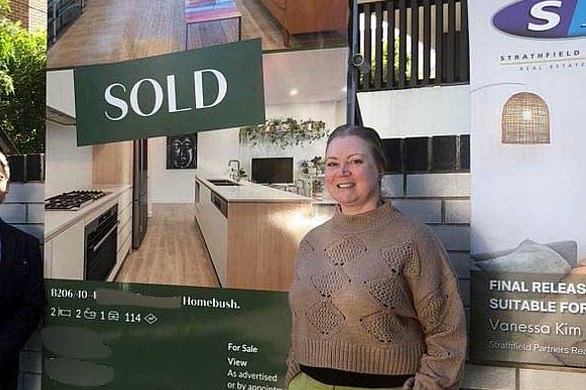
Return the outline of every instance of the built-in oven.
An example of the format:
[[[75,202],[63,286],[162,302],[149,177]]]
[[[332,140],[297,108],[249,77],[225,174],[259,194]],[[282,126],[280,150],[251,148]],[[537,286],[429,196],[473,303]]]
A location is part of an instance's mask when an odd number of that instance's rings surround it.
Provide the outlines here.
[[[94,280],[101,281],[106,280],[109,274],[115,265],[117,252],[117,227],[119,223],[118,218],[118,208],[116,204],[85,226],[85,280]]]

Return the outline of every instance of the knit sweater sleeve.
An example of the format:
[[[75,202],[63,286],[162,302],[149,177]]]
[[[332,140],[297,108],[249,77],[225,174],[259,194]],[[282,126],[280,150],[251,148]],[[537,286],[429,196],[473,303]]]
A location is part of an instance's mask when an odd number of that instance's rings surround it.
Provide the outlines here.
[[[424,335],[426,350],[421,360],[420,368],[416,374],[413,389],[418,390],[429,390],[458,389],[459,383],[462,377],[466,351],[466,333],[465,316],[461,299],[458,288],[458,282],[445,250],[431,230],[424,227],[419,233],[415,242],[416,252],[414,261],[418,262],[420,272],[412,277],[409,281],[418,318]]]
[[[291,349],[289,352],[286,363],[287,363],[287,371],[285,377],[285,383],[288,388],[289,384],[294,377],[300,372],[300,368],[298,363],[295,359],[293,350]]]

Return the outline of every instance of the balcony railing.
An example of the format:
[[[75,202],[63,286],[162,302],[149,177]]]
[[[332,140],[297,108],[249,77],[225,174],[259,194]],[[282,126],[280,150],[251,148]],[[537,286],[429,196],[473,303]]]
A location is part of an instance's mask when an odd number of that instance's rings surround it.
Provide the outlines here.
[[[358,47],[364,58],[370,60],[370,71],[361,74],[358,91],[369,91],[413,88],[427,86],[469,83],[469,55],[467,9],[467,0],[391,0],[389,1],[378,1],[358,4],[359,24],[360,29]]]
[[[65,30],[68,27],[83,13],[87,4],[87,0],[48,0],[47,7],[47,37],[49,46],[53,45]]]

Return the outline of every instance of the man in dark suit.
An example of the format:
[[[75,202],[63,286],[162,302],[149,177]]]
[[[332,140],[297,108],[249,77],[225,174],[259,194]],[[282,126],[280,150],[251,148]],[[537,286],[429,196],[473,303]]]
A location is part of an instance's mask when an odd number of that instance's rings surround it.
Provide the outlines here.
[[[45,299],[43,281],[43,269],[38,239],[6,223],[0,219],[0,390],[17,390],[19,363],[19,352],[30,336],[37,327],[44,309]],[[0,205],[3,201],[7,191],[10,172],[6,156],[0,152]]]

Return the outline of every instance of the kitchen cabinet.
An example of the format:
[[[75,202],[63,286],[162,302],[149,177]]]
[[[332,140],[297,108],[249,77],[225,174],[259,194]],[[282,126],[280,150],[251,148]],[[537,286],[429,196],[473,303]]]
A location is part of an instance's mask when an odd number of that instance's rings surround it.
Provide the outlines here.
[[[307,202],[239,202],[229,204],[228,245],[228,268],[227,287],[264,290],[287,291],[293,279],[293,273],[294,261],[301,239],[306,231],[306,226],[296,224],[298,219],[310,214],[311,204]]]
[[[199,201],[196,208],[196,219],[206,243],[209,254],[213,261],[216,272],[222,286],[227,285],[227,245],[228,223],[227,219],[212,201],[212,194],[218,195],[213,192],[205,185],[200,185],[198,193]]]
[[[95,185],[123,185],[132,183],[133,151],[133,146],[132,141],[126,141],[122,142],[117,142],[93,146],[92,183]]]
[[[52,239],[45,242],[44,248],[45,250],[45,277],[52,278],[83,280],[84,276],[84,223],[81,221],[76,223],[63,232]]]
[[[276,20],[281,24],[284,34],[284,45],[289,47],[289,41],[290,35],[296,34],[338,30],[346,30],[348,23],[348,2],[341,0],[315,0],[295,1],[273,0],[261,0],[261,2]]]
[[[132,224],[132,188],[129,188],[121,193],[118,199],[118,216],[119,224],[117,230],[118,237],[117,238],[117,251],[116,264],[107,281],[112,281],[129,253],[131,248]]]
[[[311,199],[301,196],[250,183],[244,183],[236,188],[213,185],[205,179],[197,178],[199,185],[199,201],[196,206],[196,218],[222,286],[222,287],[279,291],[287,291],[292,280],[294,260],[300,240],[309,228],[309,224],[297,223],[311,213]]]
[[[109,192],[110,194],[77,211],[58,211],[46,210],[45,215],[44,273],[46,278],[57,278],[83,280],[85,267],[85,227],[107,210],[114,205],[118,205],[117,249],[115,266],[110,273],[108,281],[112,281],[130,250],[132,222],[132,190],[131,185],[126,186],[103,186],[98,189]]]

